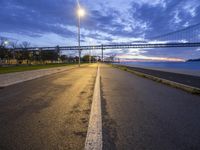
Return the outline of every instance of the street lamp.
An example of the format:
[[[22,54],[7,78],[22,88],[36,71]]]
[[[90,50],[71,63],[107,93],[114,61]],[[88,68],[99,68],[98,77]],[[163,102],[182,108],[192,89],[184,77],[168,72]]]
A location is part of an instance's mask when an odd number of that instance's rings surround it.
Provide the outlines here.
[[[80,25],[81,17],[84,17],[85,13],[85,10],[84,9],[79,6],[81,5],[78,5],[77,16],[78,14],[78,40],[79,54],[79,68],[80,66],[80,62],[81,64],[80,58],[81,60],[81,54],[80,41]]]
[[[7,39],[5,42],[4,40],[4,44],[6,47],[9,43],[9,41]]]
[[[79,6],[78,11],[78,16],[80,17],[84,17],[85,13],[85,10]]]

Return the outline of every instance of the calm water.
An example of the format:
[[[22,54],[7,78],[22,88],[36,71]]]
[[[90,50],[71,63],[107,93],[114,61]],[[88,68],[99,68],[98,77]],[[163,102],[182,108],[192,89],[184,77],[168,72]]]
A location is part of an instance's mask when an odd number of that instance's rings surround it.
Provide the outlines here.
[[[182,70],[183,70],[200,71],[200,62],[121,62],[120,64],[131,66],[140,67],[147,67],[152,68],[165,69]]]

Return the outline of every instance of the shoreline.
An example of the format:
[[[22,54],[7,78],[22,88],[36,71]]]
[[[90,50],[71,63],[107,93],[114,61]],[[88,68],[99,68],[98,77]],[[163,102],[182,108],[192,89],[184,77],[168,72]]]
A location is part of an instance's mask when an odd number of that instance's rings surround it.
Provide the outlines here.
[[[131,64],[132,65],[126,64],[115,64],[117,65],[121,65],[129,67],[133,67],[147,69],[151,70],[162,71],[171,73],[175,73],[187,75],[198,76],[200,77],[200,70],[186,69],[181,69],[169,68],[153,67],[142,66]]]

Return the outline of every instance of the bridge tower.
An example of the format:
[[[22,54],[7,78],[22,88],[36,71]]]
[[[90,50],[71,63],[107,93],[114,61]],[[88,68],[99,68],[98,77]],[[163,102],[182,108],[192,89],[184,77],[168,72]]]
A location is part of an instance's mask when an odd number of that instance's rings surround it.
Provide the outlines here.
[[[101,46],[102,55],[101,58],[102,63],[104,60],[104,51],[103,53],[104,49],[103,44]]]

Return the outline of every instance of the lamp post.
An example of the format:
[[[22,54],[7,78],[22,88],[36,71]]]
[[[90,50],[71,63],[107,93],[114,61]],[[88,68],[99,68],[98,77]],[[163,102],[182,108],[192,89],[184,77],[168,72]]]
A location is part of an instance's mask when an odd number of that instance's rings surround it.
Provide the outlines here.
[[[85,13],[84,9],[81,8],[79,4],[78,6],[78,12],[77,10],[78,18],[78,43],[79,51],[78,49],[79,53],[79,66],[80,68],[81,58],[81,54],[80,41],[80,27],[81,17],[84,17]]]
[[[89,51],[89,63],[91,63],[91,48]],[[92,45],[92,40],[90,38],[89,43],[89,45]],[[92,47],[92,49],[93,49],[93,48]]]

